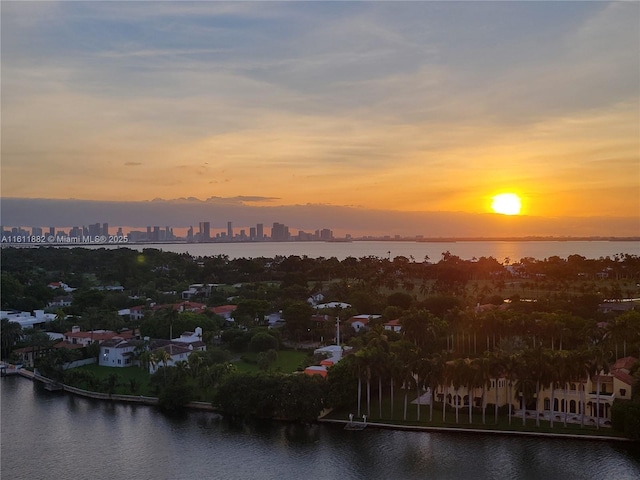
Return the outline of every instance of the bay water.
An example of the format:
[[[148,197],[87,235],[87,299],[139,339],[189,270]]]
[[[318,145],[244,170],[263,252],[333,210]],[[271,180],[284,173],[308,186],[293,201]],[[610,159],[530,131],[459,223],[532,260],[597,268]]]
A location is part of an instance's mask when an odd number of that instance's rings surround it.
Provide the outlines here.
[[[338,425],[318,425],[306,426],[273,422],[231,420],[210,412],[189,411],[176,416],[167,416],[154,407],[91,400],[65,393],[49,393],[39,384],[20,377],[8,377],[0,379],[1,401],[1,438],[0,477],[4,480],[30,480],[71,479],[81,480],[182,479],[312,479],[316,480],[394,479],[490,479],[635,480],[640,478],[640,444],[584,440],[554,439],[478,434],[412,432],[367,428],[361,431],[346,431]]]

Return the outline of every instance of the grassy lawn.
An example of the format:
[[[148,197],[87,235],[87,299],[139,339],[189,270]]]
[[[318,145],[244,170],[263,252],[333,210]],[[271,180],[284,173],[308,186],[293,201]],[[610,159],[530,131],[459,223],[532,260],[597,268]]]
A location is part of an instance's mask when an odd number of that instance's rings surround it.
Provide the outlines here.
[[[562,421],[555,421],[552,429],[549,421],[540,419],[540,427],[536,427],[535,417],[527,417],[523,426],[522,416],[512,416],[510,426],[507,414],[498,414],[498,423],[495,424],[494,409],[486,409],[485,424],[482,423],[482,410],[473,410],[472,415],[472,423],[469,423],[468,408],[464,407],[460,408],[458,416],[458,421],[456,425],[455,410],[447,407],[445,421],[442,418],[442,404],[435,402],[433,410],[433,421],[429,421],[430,405],[420,405],[420,419],[418,420],[417,405],[410,403],[417,397],[412,391],[408,396],[406,421],[404,418],[404,391],[399,389],[394,392],[394,403],[392,412],[389,392],[387,388],[382,400],[382,416],[380,416],[380,405],[377,392],[371,392],[371,406],[370,415],[367,415],[368,421],[401,425],[428,427],[479,429],[509,431],[520,431],[546,433],[584,435],[596,435],[624,437],[622,433],[608,427],[597,429],[592,425],[586,425],[582,428],[577,424],[568,423],[565,428]],[[354,398],[354,404],[350,407],[335,409],[326,418],[342,420],[348,420],[350,413],[357,415],[357,398]],[[366,386],[363,384],[360,415],[367,414]]]
[[[278,352],[278,358],[271,368],[272,372],[292,373],[296,371],[307,357],[307,353],[303,351],[287,350],[282,350]],[[251,361],[239,360],[232,362],[238,372],[247,373],[258,372],[259,370],[255,359],[257,358],[257,354],[253,353],[247,353],[242,356]]]
[[[100,366],[95,364],[78,367],[78,370],[84,370],[92,373],[100,380],[106,380],[110,374],[116,374],[118,377],[118,385],[115,392],[117,394],[132,395],[143,395],[154,396],[149,387],[149,381],[151,377],[148,372],[136,366],[119,368]],[[135,381],[137,385],[135,392],[131,392],[131,380]]]

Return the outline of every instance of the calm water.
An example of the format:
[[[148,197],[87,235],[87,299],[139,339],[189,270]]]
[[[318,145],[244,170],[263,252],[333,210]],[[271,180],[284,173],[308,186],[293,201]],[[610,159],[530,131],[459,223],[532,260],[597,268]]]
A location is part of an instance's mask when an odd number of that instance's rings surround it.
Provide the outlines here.
[[[73,479],[111,480],[152,479],[441,479],[504,479],[623,480],[640,479],[640,445],[585,441],[537,439],[512,437],[390,431],[370,429],[359,432],[348,432],[333,426],[304,427],[271,423],[248,423],[232,422],[213,414],[192,412],[176,418],[167,417],[153,408],[92,401],[65,394],[47,392],[27,379],[14,377],[1,379],[1,476],[2,480]]]
[[[272,258],[278,255],[287,256],[292,255],[343,259],[351,256],[357,258],[368,256],[383,258],[393,258],[397,256],[413,257],[417,261],[423,261],[427,254],[432,262],[440,261],[443,252],[447,251],[465,260],[491,256],[501,262],[508,257],[513,263],[525,257],[530,257],[541,260],[553,256],[564,258],[576,254],[592,259],[624,253],[640,256],[640,243],[628,241],[522,241],[434,242],[376,241],[355,241],[353,242],[281,242],[241,243],[175,244],[121,245],[130,248],[141,250],[150,247],[178,253],[188,253],[195,256],[208,256],[224,254],[232,258],[252,258],[261,257]],[[113,245],[106,248],[119,248]],[[102,245],[94,248],[106,247]]]

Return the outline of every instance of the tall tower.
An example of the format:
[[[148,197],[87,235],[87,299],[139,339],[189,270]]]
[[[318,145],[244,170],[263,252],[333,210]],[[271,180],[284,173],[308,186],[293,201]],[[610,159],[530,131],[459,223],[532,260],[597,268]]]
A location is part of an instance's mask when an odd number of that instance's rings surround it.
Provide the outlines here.
[[[229,239],[233,239],[233,232],[232,223],[233,222],[229,221],[227,223],[227,235]]]
[[[210,222],[200,222],[199,225],[199,237],[201,242],[210,240]]]
[[[264,239],[264,227],[262,223],[258,223],[256,227],[256,236],[259,241],[265,240]]]

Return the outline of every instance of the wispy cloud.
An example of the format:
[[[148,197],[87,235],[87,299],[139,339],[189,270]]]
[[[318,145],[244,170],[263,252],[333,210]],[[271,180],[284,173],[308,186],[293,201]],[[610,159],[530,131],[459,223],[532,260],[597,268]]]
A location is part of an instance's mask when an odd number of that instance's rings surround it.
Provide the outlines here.
[[[265,2],[74,2],[50,3],[6,2],[2,3],[2,184],[4,196],[38,195],[43,183],[52,196],[65,197],[73,184],[75,195],[86,199],[118,199],[125,193],[137,201],[162,196],[245,198],[276,204],[316,202],[407,210],[441,210],[482,211],[484,197],[503,187],[530,193],[532,213],[550,214],[547,199],[557,192],[579,192],[554,205],[554,214],[613,214],[621,208],[632,209],[640,187],[632,171],[638,161],[638,104],[640,79],[639,4],[587,2],[364,2]],[[604,183],[615,201],[595,202],[587,189]],[[600,168],[613,158],[617,169]]]

